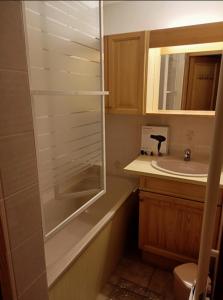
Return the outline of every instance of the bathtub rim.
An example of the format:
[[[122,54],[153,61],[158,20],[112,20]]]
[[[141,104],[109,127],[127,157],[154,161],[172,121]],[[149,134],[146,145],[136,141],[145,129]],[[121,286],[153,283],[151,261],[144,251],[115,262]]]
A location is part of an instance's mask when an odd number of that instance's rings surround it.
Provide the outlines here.
[[[117,212],[129,197],[132,194],[137,192],[138,188],[137,181],[132,178],[121,177],[117,176],[111,176],[113,177],[123,179],[128,181],[132,183],[130,187],[125,190],[121,196],[110,210],[98,221],[96,225],[95,225],[81,238],[79,242],[66,253],[63,258],[60,258],[55,264],[46,265],[47,273],[47,281],[49,289],[53,287],[60,278],[79,257],[84,251],[103,229],[114,217]],[[56,238],[56,235],[53,237]],[[47,245],[47,240],[46,243]]]

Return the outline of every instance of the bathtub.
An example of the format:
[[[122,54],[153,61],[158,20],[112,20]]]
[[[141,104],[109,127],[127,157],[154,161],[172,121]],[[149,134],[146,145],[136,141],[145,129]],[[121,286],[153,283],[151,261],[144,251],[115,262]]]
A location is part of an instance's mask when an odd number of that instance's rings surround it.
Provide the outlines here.
[[[50,296],[50,300],[76,299],[81,300],[93,300],[96,294],[120,258],[123,246],[124,238],[128,216],[133,204],[135,197],[133,192],[137,186],[137,182],[135,178],[126,178],[111,176],[107,178],[107,193],[99,199],[81,214],[71,221],[53,237],[46,241],[45,248],[48,284]],[[75,282],[79,281],[82,275],[86,272],[85,276],[92,274],[92,278],[88,280],[90,287],[80,283],[78,284],[86,287],[83,289],[77,284],[75,289]],[[100,278],[93,284],[95,277]],[[87,295],[83,296],[87,289],[89,291]],[[65,296],[60,296],[63,290]],[[103,274],[98,274],[103,270]],[[67,290],[71,289],[68,294]]]

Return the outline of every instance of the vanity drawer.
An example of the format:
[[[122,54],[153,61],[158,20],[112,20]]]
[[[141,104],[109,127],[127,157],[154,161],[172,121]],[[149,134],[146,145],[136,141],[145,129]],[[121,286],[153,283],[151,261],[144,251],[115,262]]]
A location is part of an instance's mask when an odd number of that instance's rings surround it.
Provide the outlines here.
[[[143,190],[161,194],[173,196],[188,199],[194,200],[198,201],[203,202],[205,197],[205,187],[204,185],[200,185],[189,183],[180,182],[175,180],[162,179],[158,178],[144,176],[140,176],[140,189]]]

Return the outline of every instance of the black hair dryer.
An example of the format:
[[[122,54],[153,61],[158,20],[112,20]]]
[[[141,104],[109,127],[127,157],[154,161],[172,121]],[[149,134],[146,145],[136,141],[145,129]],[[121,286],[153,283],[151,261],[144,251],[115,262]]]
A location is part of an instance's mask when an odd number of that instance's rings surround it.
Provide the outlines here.
[[[150,135],[150,139],[151,138],[157,141],[158,141],[158,155],[161,156],[162,155],[160,151],[161,145],[162,142],[166,141],[166,137],[165,137],[161,135]]]

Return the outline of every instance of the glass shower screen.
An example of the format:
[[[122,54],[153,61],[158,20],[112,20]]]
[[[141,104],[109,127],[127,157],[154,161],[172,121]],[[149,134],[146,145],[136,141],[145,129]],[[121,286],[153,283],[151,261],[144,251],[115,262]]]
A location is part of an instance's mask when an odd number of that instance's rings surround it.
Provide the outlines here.
[[[76,215],[85,209],[105,192],[104,121],[103,82],[102,78],[103,74],[102,61],[101,5],[99,1],[25,1],[24,8],[27,38],[27,47],[29,59],[30,79],[38,168],[40,193],[45,233],[48,237]]]

